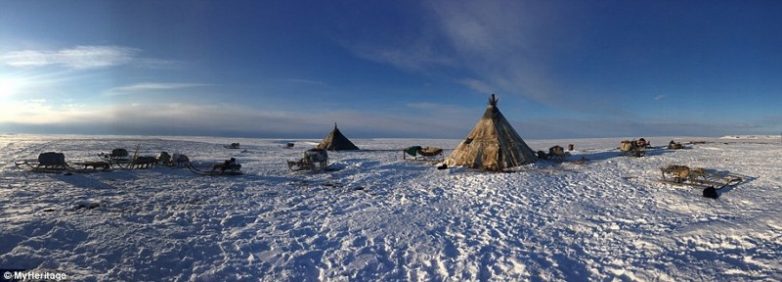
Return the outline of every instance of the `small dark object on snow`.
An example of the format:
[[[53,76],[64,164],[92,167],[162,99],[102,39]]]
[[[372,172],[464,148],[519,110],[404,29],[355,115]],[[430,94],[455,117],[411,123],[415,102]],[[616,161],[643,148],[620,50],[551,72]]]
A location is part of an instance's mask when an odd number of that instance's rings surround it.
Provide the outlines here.
[[[232,143],[229,145],[225,145],[224,147],[228,149],[240,149],[240,143]]]
[[[582,156],[579,160],[573,161],[573,163],[582,165],[587,163],[589,160],[586,158]]]
[[[574,149],[574,144],[568,144],[568,151],[573,151]]]
[[[447,164],[443,163],[438,166],[437,167],[438,171],[439,170],[447,169],[448,168]]]
[[[293,148],[295,144],[292,142],[290,142],[286,144],[286,148]]]
[[[718,192],[717,194],[717,189],[711,186],[709,186],[703,190],[703,197],[711,198],[713,199],[717,199],[719,196]]]
[[[130,156],[129,155],[128,151],[126,149],[120,148],[116,148],[115,150],[114,148],[109,156],[113,158],[126,157]]]
[[[221,174],[225,174],[227,170],[228,171],[233,173],[234,172],[239,172],[241,168],[241,165],[237,163],[235,158],[231,158],[227,160],[226,160],[222,163],[220,163],[214,164],[211,171],[214,172],[218,172],[218,170]]]
[[[231,176],[242,175],[241,168],[241,164],[238,163],[235,158],[231,158],[222,162],[215,163],[213,166],[212,164],[211,170],[205,171],[200,170],[188,162],[186,165],[186,167],[196,174],[208,176]]]
[[[101,205],[99,203],[91,202],[89,203],[81,203],[77,204],[74,208],[74,210],[83,209],[87,209],[89,210],[97,208]]]

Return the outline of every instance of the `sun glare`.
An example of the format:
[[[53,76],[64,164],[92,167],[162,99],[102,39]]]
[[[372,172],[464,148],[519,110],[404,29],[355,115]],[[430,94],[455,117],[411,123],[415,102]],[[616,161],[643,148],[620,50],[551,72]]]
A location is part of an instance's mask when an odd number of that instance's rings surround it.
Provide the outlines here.
[[[18,78],[0,78],[0,97],[8,97],[17,94],[25,84],[25,80]]]

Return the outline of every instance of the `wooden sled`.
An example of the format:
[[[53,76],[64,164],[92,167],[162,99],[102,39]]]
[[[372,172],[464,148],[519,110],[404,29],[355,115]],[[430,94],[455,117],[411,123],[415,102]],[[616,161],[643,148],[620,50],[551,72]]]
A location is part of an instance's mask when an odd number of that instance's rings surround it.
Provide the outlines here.
[[[34,172],[51,173],[58,173],[65,172],[71,169],[65,160],[65,157],[63,153],[50,152],[46,152],[39,155],[37,159],[14,161],[16,167],[26,167]]]
[[[112,171],[110,163],[103,161],[89,161],[85,162],[79,162],[73,163],[78,167],[82,167],[79,169],[71,169],[71,171],[82,173],[96,172],[100,171],[101,172],[107,172]]]
[[[194,173],[199,175],[210,176],[232,176],[243,175],[243,172],[241,170],[241,164],[236,163],[234,158],[230,159],[222,163],[217,163],[212,166],[211,170],[202,170],[197,168],[190,163],[187,166],[190,171]]]
[[[308,170],[313,171],[323,171],[328,169],[328,154],[326,150],[314,148],[315,149],[310,149],[304,152],[302,158],[294,161],[288,160],[287,163],[289,170],[294,171]]]
[[[744,180],[741,176],[727,172],[722,172],[700,168],[690,168],[686,166],[672,165],[661,169],[662,177],[658,182],[680,186],[688,186],[700,188],[705,188],[712,187],[716,189],[720,189],[724,187],[739,185]]]
[[[131,159],[127,150],[120,148],[116,148],[118,149],[113,149],[111,153],[105,154],[107,153],[99,153],[98,155],[104,159],[111,166],[115,166],[121,168],[128,168],[131,162]]]
[[[443,161],[443,149],[436,147],[432,147],[412,146],[402,150],[403,160],[422,161],[435,163]]]
[[[56,165],[58,166],[44,165],[40,164],[37,160],[22,160],[18,161],[13,162],[17,168],[26,168],[33,172],[46,173],[59,173],[66,172],[73,169],[69,165],[65,164],[66,165]]]
[[[620,142],[619,149],[621,153],[627,156],[642,157],[645,155],[648,142],[637,140],[628,141],[630,140],[624,140]]]

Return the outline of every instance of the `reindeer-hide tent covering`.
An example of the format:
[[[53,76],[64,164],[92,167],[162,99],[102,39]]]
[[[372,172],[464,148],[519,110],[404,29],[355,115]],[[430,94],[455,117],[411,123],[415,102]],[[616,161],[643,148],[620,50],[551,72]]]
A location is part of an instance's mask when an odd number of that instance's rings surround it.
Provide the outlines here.
[[[534,162],[536,158],[534,151],[527,145],[504,117],[497,107],[497,100],[493,94],[489,100],[486,111],[464,141],[459,144],[456,148],[446,159],[445,163],[449,166],[461,166],[492,171],[498,171]]]
[[[342,134],[335,123],[334,128],[322,141],[316,148],[323,149],[331,151],[352,150],[359,150],[359,148],[355,145],[346,137]]]

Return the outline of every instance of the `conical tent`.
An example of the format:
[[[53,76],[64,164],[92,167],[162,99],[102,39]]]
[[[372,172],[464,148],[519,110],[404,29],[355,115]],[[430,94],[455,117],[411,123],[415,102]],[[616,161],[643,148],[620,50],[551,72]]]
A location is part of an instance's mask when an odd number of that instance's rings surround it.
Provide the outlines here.
[[[461,166],[492,171],[498,171],[534,162],[536,158],[534,151],[526,144],[501,113],[497,107],[497,100],[493,93],[485,112],[464,141],[459,144],[456,148],[446,159],[445,163],[449,166]]]
[[[340,132],[335,122],[334,129],[329,133],[317,147],[319,149],[324,149],[332,151],[351,150],[359,150],[359,148],[355,145],[346,137]]]

